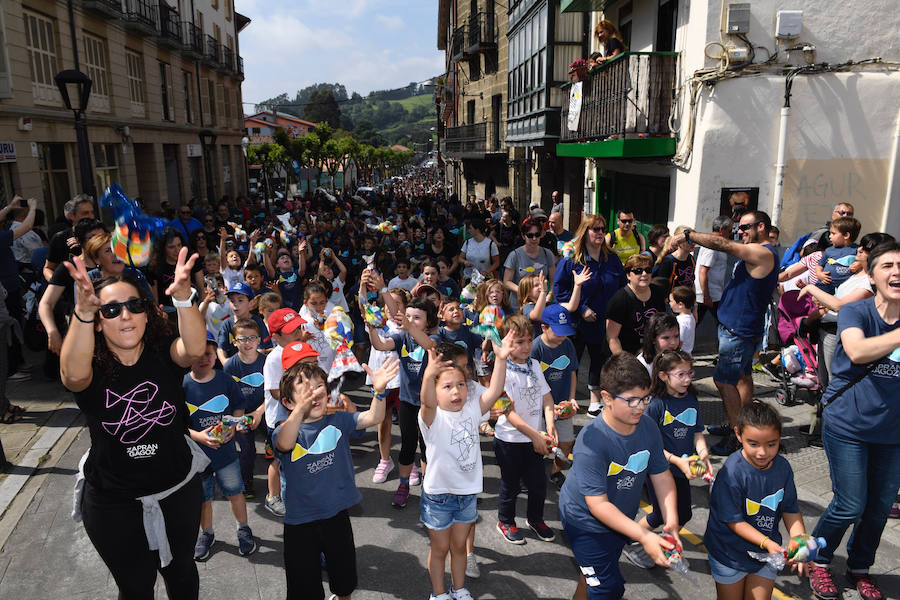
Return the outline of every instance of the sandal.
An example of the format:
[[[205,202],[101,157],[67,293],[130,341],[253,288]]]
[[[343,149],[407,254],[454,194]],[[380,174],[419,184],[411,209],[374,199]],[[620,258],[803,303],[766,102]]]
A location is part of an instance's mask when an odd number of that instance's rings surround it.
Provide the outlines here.
[[[19,421],[23,418],[20,414],[11,409],[0,419],[0,423],[7,424],[12,424]]]
[[[494,430],[488,421],[484,421],[479,427],[479,431],[483,434],[490,436],[494,436]]]

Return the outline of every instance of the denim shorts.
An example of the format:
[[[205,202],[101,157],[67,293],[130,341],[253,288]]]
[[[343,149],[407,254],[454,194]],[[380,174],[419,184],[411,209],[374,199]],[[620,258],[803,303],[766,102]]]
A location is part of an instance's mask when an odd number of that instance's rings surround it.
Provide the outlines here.
[[[744,572],[734,569],[723,564],[714,559],[711,554],[708,557],[712,577],[717,584],[728,585],[736,583],[740,581],[752,572]],[[777,576],[777,571],[769,565],[765,563],[760,563],[760,567],[754,574],[774,581]]]
[[[445,530],[455,523],[474,523],[477,519],[476,494],[467,495],[445,494],[428,494],[423,491],[420,503],[420,518],[422,522],[428,529],[437,530]]]
[[[243,493],[243,482],[241,474],[239,460],[235,460],[227,465],[209,473],[204,475],[202,482],[203,490],[203,502],[209,501],[214,498],[214,481],[217,483],[223,495],[227,498]]]
[[[755,352],[759,346],[761,338],[742,338],[735,335],[720,324],[718,327],[719,357],[713,377],[714,381],[730,385],[736,385],[741,378],[752,374],[752,365]]]

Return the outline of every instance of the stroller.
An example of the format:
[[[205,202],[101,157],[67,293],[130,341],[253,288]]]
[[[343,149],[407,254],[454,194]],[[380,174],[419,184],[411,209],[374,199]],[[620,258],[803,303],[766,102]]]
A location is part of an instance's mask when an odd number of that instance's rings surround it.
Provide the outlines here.
[[[801,331],[801,321],[815,309],[815,304],[809,296],[798,298],[799,290],[789,290],[782,294],[777,305],[778,323],[778,333],[785,346],[782,350],[781,360],[784,368],[781,372],[780,388],[775,393],[776,400],[780,405],[791,406],[801,401],[818,406],[823,392],[818,375],[817,335]]]

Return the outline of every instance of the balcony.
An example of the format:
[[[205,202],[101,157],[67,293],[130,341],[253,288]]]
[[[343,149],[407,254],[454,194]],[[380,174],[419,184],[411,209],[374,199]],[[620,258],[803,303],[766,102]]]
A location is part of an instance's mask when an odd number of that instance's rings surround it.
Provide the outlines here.
[[[198,59],[202,58],[204,53],[203,36],[201,29],[189,21],[180,21],[183,33],[182,42],[183,43],[182,50],[193,58]]]
[[[451,42],[451,61],[456,61],[469,58],[470,54],[468,50],[467,39],[467,27],[464,25],[454,30]]]
[[[235,70],[233,74],[236,78],[242,81],[244,80],[244,67],[243,58],[239,56],[235,55],[236,61],[236,66]]]
[[[147,35],[156,35],[158,32],[158,24],[157,7],[149,0],[127,0],[124,16],[124,24],[127,29]]]
[[[468,22],[467,43],[467,50],[469,54],[475,54],[481,52],[497,49],[498,39],[498,32],[496,24],[496,14],[492,11],[482,12],[471,15]]]
[[[226,72],[230,72],[234,70],[234,54],[232,49],[228,47],[223,45],[221,48],[221,56],[220,69]]]
[[[182,28],[181,23],[178,19],[178,13],[164,5],[160,5],[160,17],[158,37],[158,44],[167,47],[174,49],[178,49],[182,47]]]
[[[442,150],[448,157],[457,158],[482,159],[489,154],[503,153],[502,146],[502,123],[489,121],[478,123],[446,128],[444,139],[445,144]]]
[[[103,16],[115,18],[121,18],[123,14],[122,0],[81,0],[80,4],[85,10],[90,10]]]
[[[566,83],[570,97],[570,102],[563,102],[561,117],[561,135],[557,150],[558,156],[606,157],[671,156],[675,149],[675,141],[668,123],[673,107],[678,54],[673,52],[626,52],[589,72],[581,84],[581,105],[579,114],[572,114],[570,120],[571,92],[577,87]]]
[[[212,67],[220,67],[220,43],[212,36],[206,34],[203,56],[204,60]]]

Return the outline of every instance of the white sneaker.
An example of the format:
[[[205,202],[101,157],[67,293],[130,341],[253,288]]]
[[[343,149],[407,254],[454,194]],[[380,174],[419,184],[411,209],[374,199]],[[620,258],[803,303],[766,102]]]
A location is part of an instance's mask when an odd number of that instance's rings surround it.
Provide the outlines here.
[[[31,379],[32,377],[30,373],[22,371],[18,371],[8,377],[8,381],[26,381]]]
[[[451,596],[452,600],[474,600],[472,596],[469,591],[465,588],[461,588],[457,590],[451,590]]]
[[[274,515],[278,517],[285,517],[285,506],[280,496],[271,497],[267,496],[265,500],[265,508]]]
[[[429,600],[453,600],[450,594],[448,593],[443,593],[438,596],[434,596],[433,594],[430,595]]]
[[[602,409],[602,404],[595,402],[591,402],[587,412],[589,416],[593,418],[597,417],[601,413]]]
[[[480,569],[477,563],[474,553],[471,554],[467,554],[466,561],[466,567],[465,574],[467,578],[480,578]]]
[[[389,458],[387,461],[383,460],[380,460],[376,468],[372,479],[373,483],[383,483],[387,480],[388,476],[395,466],[393,460]]]
[[[416,486],[421,484],[421,479],[420,474],[417,467],[414,462],[410,475],[410,486]]]

